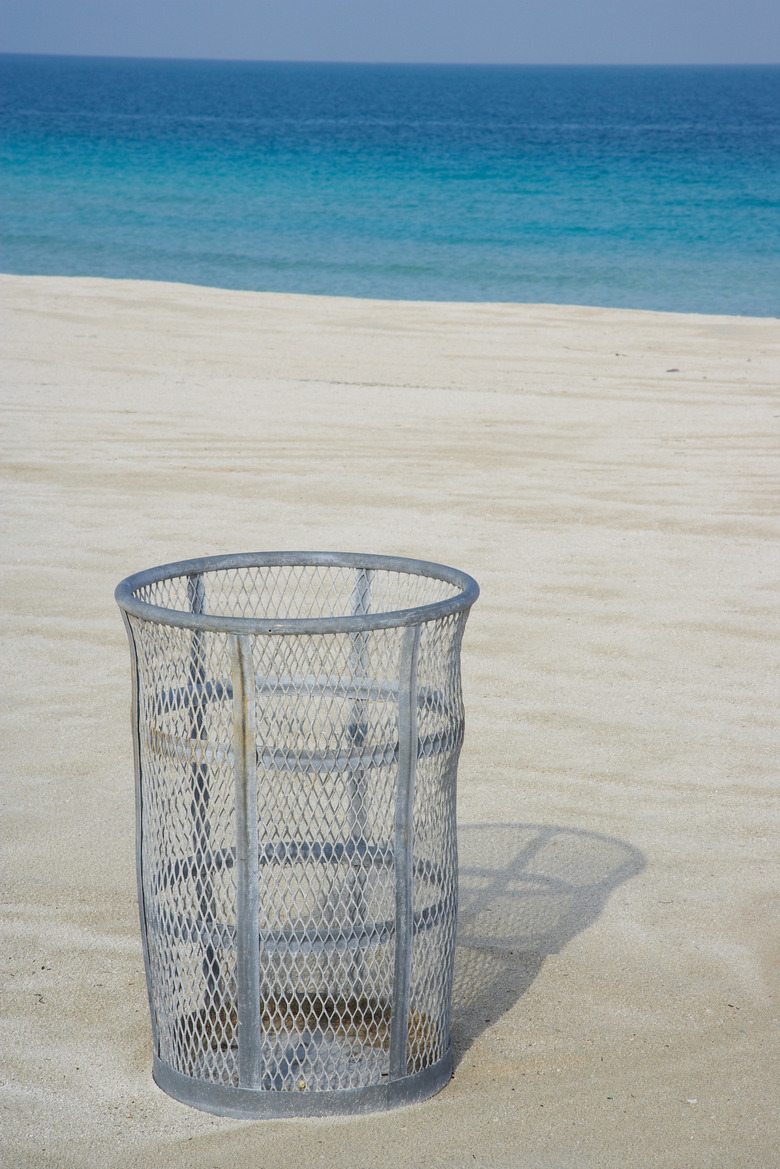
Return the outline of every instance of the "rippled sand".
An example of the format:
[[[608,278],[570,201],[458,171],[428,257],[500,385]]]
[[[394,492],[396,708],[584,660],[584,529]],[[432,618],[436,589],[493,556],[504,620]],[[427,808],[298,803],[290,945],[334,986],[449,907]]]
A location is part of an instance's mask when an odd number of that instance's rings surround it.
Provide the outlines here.
[[[0,277],[4,306],[3,416],[4,898],[3,914],[5,1155],[10,1166],[75,1167],[443,1166],[768,1169],[777,1150],[778,966],[778,539],[780,328],[777,321],[562,307],[352,301],[89,279]],[[247,1123],[212,1118],[171,1101],[151,1081],[150,1031],[136,909],[128,651],[112,588],[129,572],[185,556],[288,547],[388,552],[438,560],[468,570],[483,587],[463,644],[467,734],[458,778],[463,886],[454,1016],[457,1069],[452,1083],[430,1103],[362,1120]]]

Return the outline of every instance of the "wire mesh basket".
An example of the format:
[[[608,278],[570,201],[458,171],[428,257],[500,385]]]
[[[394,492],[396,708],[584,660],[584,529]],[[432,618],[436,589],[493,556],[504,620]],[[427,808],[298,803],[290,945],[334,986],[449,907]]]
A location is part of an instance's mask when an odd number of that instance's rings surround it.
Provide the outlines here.
[[[470,576],[447,567],[403,558],[325,553],[257,553],[179,562],[130,576],[115,590],[131,642],[139,904],[153,1033],[155,1081],[171,1096],[209,1112],[244,1117],[353,1113],[387,1108],[431,1096],[450,1079],[452,1067],[449,1024],[457,901],[455,783],[463,726],[460,669],[460,639],[478,588]]]

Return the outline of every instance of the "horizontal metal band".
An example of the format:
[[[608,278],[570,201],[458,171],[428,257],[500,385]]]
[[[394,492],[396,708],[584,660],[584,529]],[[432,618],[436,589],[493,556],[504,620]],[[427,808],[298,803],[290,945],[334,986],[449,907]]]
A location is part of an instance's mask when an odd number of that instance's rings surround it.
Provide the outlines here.
[[[388,942],[395,934],[395,921],[388,919],[349,931],[341,929],[325,931],[316,927],[308,930],[258,930],[260,953],[297,954],[311,954],[355,951]],[[151,935],[158,933],[166,937],[204,945],[211,945],[223,950],[234,950],[236,946],[236,930],[233,926],[206,921],[196,923],[179,914],[158,914],[152,904],[147,911],[147,928]],[[412,935],[416,937],[440,924],[454,914],[454,897],[442,898],[433,904],[415,912],[413,916]]]
[[[364,701],[393,701],[397,699],[398,683],[376,679],[368,681],[341,675],[258,675],[255,679],[255,694],[282,698],[317,695]],[[214,680],[205,682],[189,682],[183,686],[155,692],[150,704],[156,712],[184,709],[194,706],[203,707],[208,702],[232,700],[233,691],[231,682]],[[418,707],[425,709],[436,707],[446,710],[451,704],[441,692],[420,687],[418,691]]]
[[[357,750],[348,746],[341,750],[258,750],[256,763],[258,770],[308,774],[343,773],[360,770],[365,771],[394,765],[398,757],[398,744],[386,744],[367,749]],[[213,745],[203,739],[182,738],[147,724],[143,729],[141,742],[157,757],[180,760],[187,763],[227,765],[233,766],[233,749],[223,745]],[[462,742],[463,728],[461,722],[437,734],[419,736],[417,758],[432,757],[453,751]]]
[[[165,1092],[178,1101],[209,1113],[241,1119],[357,1115],[387,1110],[427,1099],[445,1087],[452,1075],[452,1052],[450,1048],[443,1057],[428,1068],[397,1080],[358,1088],[327,1091],[285,1091],[241,1088],[192,1078],[172,1069],[155,1054],[153,1072],[155,1082]]]
[[[325,864],[338,864],[345,860],[359,868],[392,868],[394,863],[393,847],[389,845],[372,845],[362,841],[348,840],[343,842],[313,841],[272,841],[260,846],[258,854],[259,865],[314,862]],[[151,887],[156,891],[207,872],[233,868],[235,863],[235,848],[227,847],[174,860],[169,860],[164,869],[151,872]],[[413,870],[416,877],[443,885],[444,875],[441,864],[422,858],[415,858]]]

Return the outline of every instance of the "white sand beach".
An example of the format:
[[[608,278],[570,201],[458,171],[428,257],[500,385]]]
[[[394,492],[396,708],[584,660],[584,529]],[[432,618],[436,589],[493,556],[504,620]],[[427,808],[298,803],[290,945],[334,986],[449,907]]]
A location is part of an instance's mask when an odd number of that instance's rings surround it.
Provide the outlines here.
[[[780,1146],[780,995],[778,780],[780,667],[780,322],[768,319],[692,316],[560,306],[383,302],[239,292],[133,281],[3,276],[3,655],[2,1164],[51,1169],[277,1169],[281,1166],[572,1169],[771,1169]],[[151,1039],[136,901],[129,651],[112,589],[130,572],[186,557],[269,548],[386,552],[449,563],[475,576],[483,591],[467,625],[462,658],[467,726],[458,779],[464,899],[454,1001],[455,1078],[429,1103],[358,1119],[246,1122],[205,1115],[171,1100],[151,1080]],[[470,869],[496,874],[477,898]]]

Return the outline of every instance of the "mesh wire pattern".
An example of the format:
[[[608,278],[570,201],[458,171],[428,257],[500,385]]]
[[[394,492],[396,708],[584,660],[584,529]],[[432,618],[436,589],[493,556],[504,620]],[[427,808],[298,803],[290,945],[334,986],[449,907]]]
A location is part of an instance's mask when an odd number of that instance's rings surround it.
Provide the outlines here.
[[[478,589],[469,576],[441,566],[397,558],[318,553],[275,553],[204,559],[150,570],[121,582],[116,594],[128,628],[134,676],[139,895],[158,1083],[190,1104],[235,1115],[279,1115],[378,1108],[429,1095],[449,1079],[451,993],[457,904],[456,771],[464,731],[459,652],[465,623]]]

